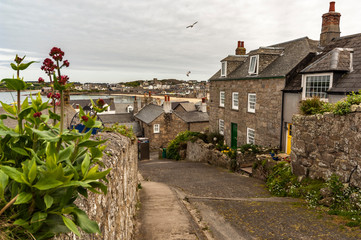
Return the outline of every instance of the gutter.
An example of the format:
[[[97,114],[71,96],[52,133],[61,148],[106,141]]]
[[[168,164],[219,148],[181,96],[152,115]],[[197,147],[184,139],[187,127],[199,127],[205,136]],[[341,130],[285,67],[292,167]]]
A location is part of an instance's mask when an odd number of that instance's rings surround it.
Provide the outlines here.
[[[256,77],[252,78],[254,77],[240,78],[223,78],[213,79],[209,79],[210,82],[215,81],[221,81],[238,80],[251,80],[268,79],[274,79],[285,78],[285,76],[275,76],[273,77]]]
[[[284,113],[284,93],[282,90],[282,102],[281,107],[282,105],[281,114],[281,120],[280,135],[280,150],[282,150],[283,134],[283,127],[284,115],[283,117]]]

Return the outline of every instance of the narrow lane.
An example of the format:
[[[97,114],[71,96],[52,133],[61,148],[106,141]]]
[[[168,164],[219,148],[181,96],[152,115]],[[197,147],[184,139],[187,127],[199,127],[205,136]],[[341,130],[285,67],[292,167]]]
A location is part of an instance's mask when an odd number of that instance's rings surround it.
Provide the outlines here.
[[[202,219],[207,225],[206,229],[213,235],[214,239],[224,240],[231,239],[324,239],[330,240],[349,239],[361,239],[361,230],[341,227],[328,215],[308,208],[304,201],[288,198],[273,198],[266,190],[262,181],[230,172],[225,169],[217,168],[206,164],[193,162],[154,159],[147,161],[140,161],[139,166],[140,172],[145,180],[163,183],[177,190],[183,198],[189,202],[191,206],[197,209]]]

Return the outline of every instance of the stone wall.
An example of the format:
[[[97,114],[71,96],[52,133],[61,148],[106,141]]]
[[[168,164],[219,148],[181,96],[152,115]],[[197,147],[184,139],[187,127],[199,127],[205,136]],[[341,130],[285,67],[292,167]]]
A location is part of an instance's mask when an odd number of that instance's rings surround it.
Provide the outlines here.
[[[261,79],[223,80],[215,80],[210,82],[210,94],[211,98],[209,103],[210,107],[210,130],[218,133],[219,119],[223,119],[225,124],[224,127],[224,134],[227,145],[231,145],[231,123],[237,123],[237,145],[240,146],[247,143],[247,128],[251,128],[255,130],[255,143],[256,145],[277,147],[280,143],[281,111],[282,113],[282,92],[285,82],[284,78],[274,78],[272,79]],[[255,113],[248,112],[248,93],[256,93],[256,109]],[[232,92],[238,92],[239,96],[239,110],[232,110]],[[220,91],[225,91],[225,107],[219,107],[219,99]]]
[[[228,169],[230,165],[230,159],[224,154],[217,150],[215,150],[213,144],[207,144],[202,141],[203,140],[198,139],[198,140],[194,142],[188,141],[187,144],[186,156],[186,160],[196,162],[201,162],[208,163],[212,165],[221,167],[226,168]]]
[[[352,106],[353,112],[344,116],[340,116],[330,113],[326,113],[322,115],[304,116],[294,114],[293,121],[292,153],[291,151],[292,167],[295,174],[307,176],[314,178],[327,179],[334,173],[340,176],[342,181],[361,188],[361,111],[361,107],[356,106]]]
[[[208,127],[209,129],[209,122],[192,122],[194,123],[189,123],[189,129],[187,130],[194,132],[204,132]]]
[[[107,178],[109,180],[108,187],[108,191],[107,195],[95,194],[90,192],[87,199],[83,198],[76,201],[76,204],[88,214],[89,218],[96,221],[99,225],[102,235],[91,235],[85,233],[79,238],[72,234],[71,239],[94,240],[94,239],[105,240],[129,240],[134,239],[135,227],[135,220],[136,204],[138,200],[137,188],[138,186],[138,179],[137,175],[138,171],[137,145],[135,141],[133,142],[128,138],[116,133],[100,133],[101,139],[109,139],[106,143],[107,147],[104,154],[103,159],[106,168],[112,168]],[[64,235],[55,239],[66,240],[71,238],[68,235]]]

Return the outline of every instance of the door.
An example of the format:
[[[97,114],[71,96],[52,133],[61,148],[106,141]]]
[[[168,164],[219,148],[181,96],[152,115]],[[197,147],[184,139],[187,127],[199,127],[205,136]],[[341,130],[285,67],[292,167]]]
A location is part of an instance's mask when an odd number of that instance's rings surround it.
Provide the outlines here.
[[[293,124],[289,123],[287,125],[288,128],[287,133],[287,148],[286,153],[289,154],[291,153],[291,147],[292,131],[292,125]]]
[[[236,149],[237,147],[237,124],[235,123],[231,123],[231,148]]]

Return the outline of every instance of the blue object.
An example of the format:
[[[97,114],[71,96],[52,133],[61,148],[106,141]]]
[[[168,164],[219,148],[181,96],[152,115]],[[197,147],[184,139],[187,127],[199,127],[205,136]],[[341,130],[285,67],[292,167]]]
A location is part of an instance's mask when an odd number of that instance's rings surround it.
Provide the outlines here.
[[[83,131],[85,127],[85,125],[81,124],[76,124],[78,125],[73,126],[75,125],[71,125],[70,128],[71,129],[76,129],[80,132],[84,132]],[[88,131],[92,130],[92,135],[94,135],[101,131],[101,129],[99,128],[88,128],[84,131],[86,132],[90,132]]]

